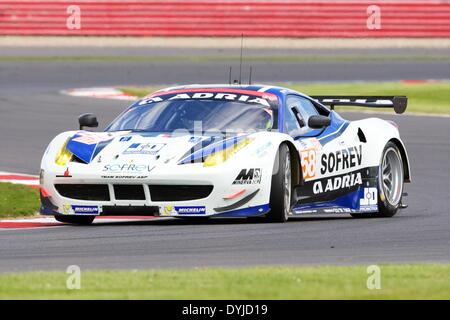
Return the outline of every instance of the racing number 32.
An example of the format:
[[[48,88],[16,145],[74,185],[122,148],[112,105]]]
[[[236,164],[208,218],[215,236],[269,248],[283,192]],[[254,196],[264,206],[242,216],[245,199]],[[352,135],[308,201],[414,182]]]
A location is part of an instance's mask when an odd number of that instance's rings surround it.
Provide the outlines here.
[[[314,149],[309,149],[301,151],[301,163],[303,175],[304,179],[309,179],[314,177],[316,173],[316,150]]]

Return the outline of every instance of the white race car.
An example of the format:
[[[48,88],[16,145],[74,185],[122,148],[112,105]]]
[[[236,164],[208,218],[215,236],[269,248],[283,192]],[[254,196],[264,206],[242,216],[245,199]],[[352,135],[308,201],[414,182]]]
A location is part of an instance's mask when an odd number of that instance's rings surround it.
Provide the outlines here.
[[[79,117],[80,130],[61,133],[52,140],[43,156],[40,173],[42,214],[54,216],[60,222],[90,224],[97,215],[140,215],[164,217],[261,217],[274,222],[286,222],[289,217],[309,214],[346,213],[356,217],[374,216],[389,217],[405,206],[402,202],[403,184],[411,179],[407,153],[395,122],[372,118],[356,121],[347,121],[332,109],[338,105],[394,108],[398,114],[406,110],[407,97],[358,97],[326,96],[310,97],[286,88],[258,85],[197,85],[174,87],[158,91],[134,103],[121,114],[102,132],[85,131],[83,127],[98,127],[95,115],[86,114]]]

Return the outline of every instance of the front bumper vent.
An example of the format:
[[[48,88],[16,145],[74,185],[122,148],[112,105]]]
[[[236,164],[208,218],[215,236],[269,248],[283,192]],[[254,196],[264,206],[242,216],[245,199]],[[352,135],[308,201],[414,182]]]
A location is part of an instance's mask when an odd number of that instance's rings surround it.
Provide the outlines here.
[[[146,200],[145,194],[144,190],[143,185],[114,185],[114,190],[115,198],[118,200]]]
[[[80,200],[97,201],[110,201],[110,196],[109,189],[107,184],[55,184],[55,188],[61,196],[68,198]]]
[[[152,201],[184,201],[202,199],[208,197],[211,193],[213,189],[213,185],[148,185]]]
[[[148,185],[151,201],[160,202],[170,202],[185,201],[203,199],[209,196],[213,189],[213,185]],[[107,184],[55,184],[55,188],[60,195],[64,197],[77,200],[96,201],[111,201],[113,198],[110,194],[109,188]],[[114,198],[120,201],[146,201],[145,188],[148,186],[142,185],[116,184],[112,186],[114,191]]]

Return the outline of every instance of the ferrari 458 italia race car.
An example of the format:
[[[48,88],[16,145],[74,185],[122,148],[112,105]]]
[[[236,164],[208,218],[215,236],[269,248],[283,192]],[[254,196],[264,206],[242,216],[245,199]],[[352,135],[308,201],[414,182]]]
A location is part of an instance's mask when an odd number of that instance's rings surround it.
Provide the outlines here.
[[[397,113],[404,113],[407,102],[407,97],[317,96],[311,97],[286,88],[260,85],[192,85],[168,88],[158,91],[134,103],[101,132],[85,131],[84,127],[98,127],[95,115],[85,114],[79,117],[80,130],[61,133],[52,140],[43,156],[40,173],[41,195],[41,214],[54,215],[60,222],[90,224],[97,215],[142,215],[166,217],[260,217],[268,221],[284,222],[291,217],[309,214],[348,213],[355,217],[377,216],[392,217],[399,208],[407,207],[402,202],[404,182],[411,182],[410,167],[406,150],[395,122],[372,118],[356,121],[346,121],[333,108],[339,105],[394,108]]]

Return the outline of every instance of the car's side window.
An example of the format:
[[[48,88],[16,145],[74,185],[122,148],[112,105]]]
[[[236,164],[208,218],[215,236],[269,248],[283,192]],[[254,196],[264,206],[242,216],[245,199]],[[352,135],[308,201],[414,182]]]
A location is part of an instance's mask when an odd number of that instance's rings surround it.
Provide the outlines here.
[[[318,115],[318,111],[311,101],[305,98],[298,96],[292,95],[288,95],[286,99],[285,110],[285,126],[286,132],[292,136],[296,136],[304,134],[311,130],[308,126],[308,120],[310,116],[314,115]]]
[[[284,126],[285,128],[285,132],[292,136],[298,135],[301,130],[300,124],[299,123],[294,113],[294,110],[290,107],[288,103],[286,103],[285,110],[285,122]]]

